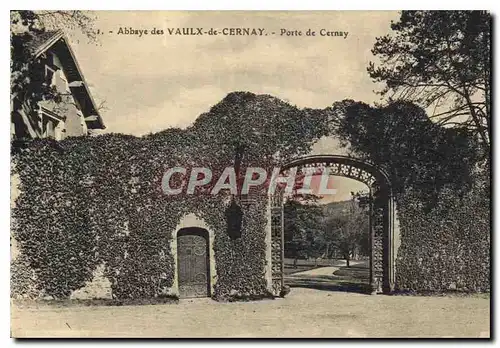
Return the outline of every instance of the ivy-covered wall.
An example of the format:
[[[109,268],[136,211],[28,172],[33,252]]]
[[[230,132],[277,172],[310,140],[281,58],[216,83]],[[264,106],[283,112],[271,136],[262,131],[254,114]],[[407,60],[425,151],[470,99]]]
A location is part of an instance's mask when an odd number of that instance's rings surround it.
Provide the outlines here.
[[[228,234],[226,212],[229,198],[207,194],[174,196],[166,196],[159,189],[164,168],[177,165],[179,159],[167,151],[167,145],[153,153],[150,140],[119,135],[106,135],[93,138],[70,138],[58,143],[47,140],[37,141],[13,155],[14,170],[20,177],[20,193],[13,211],[13,237],[20,252],[13,264],[13,294],[64,298],[90,281],[97,267],[104,264],[104,275],[111,282],[112,296],[120,299],[165,296],[173,284],[174,262],[170,247],[172,233],[183,216],[193,214],[204,220],[215,233],[214,247],[217,276],[213,296],[218,299],[267,296],[265,273],[266,203],[264,199],[242,204],[243,214],[241,238],[232,239]],[[30,282],[32,272],[35,280]]]
[[[331,119],[334,115],[328,110],[298,109],[275,98],[239,92],[230,94],[208,112],[200,116],[188,130],[172,129],[141,137],[113,134],[90,137],[72,137],[62,141],[38,140],[21,147],[13,145],[12,164],[13,176],[19,179],[19,195],[12,210],[12,243],[19,252],[11,264],[11,290],[13,296],[66,298],[89,283],[97,272],[109,281],[112,296],[119,299],[153,298],[168,295],[174,285],[175,257],[171,250],[172,235],[183,217],[191,213],[203,220],[214,233],[213,248],[217,275],[212,296],[218,300],[269,296],[267,285],[269,249],[266,196],[249,203],[241,202],[243,218],[240,238],[232,238],[228,230],[226,211],[230,203],[230,194],[213,196],[201,189],[194,195],[167,196],[161,192],[161,179],[166,169],[177,166],[189,167],[196,166],[211,168],[216,178],[225,167],[233,165],[240,150],[243,158],[240,172],[244,173],[247,167],[273,168],[293,157],[309,154],[312,144],[324,135],[332,134]],[[458,198],[456,192],[443,190],[440,199],[430,211],[425,201],[407,191],[397,199],[401,233],[401,242],[396,261],[396,284],[399,290],[436,291],[448,290],[489,291],[489,251],[490,243],[489,194],[473,192]]]
[[[442,190],[439,199],[439,204],[430,210],[424,208],[424,203],[410,191],[403,196],[399,207],[401,230],[401,242],[396,263],[396,275],[397,289],[401,291],[434,292],[461,291],[466,292],[490,292],[490,235],[491,231],[490,218],[490,199],[484,190],[474,190],[461,197],[457,196],[455,192],[448,190]]]
[[[217,277],[213,295],[217,299],[246,298],[269,296],[266,281],[266,195],[249,203],[240,203],[243,214],[240,238],[232,238],[228,232],[226,210],[230,201],[229,193],[213,196],[199,188],[194,195],[165,195],[161,190],[161,179],[166,169],[178,166],[189,168],[195,166],[211,168],[215,178],[226,167],[235,165],[235,156],[243,157],[240,168],[241,174],[250,166],[269,168],[278,165],[278,161],[309,152],[313,142],[327,131],[323,116],[310,110],[301,110],[276,98],[235,91],[195,120],[194,125],[187,129],[171,129],[141,137],[113,134],[90,137],[73,137],[61,141],[37,140],[21,148],[14,146],[12,173],[20,177],[19,195],[12,210],[12,234],[20,254],[12,264],[12,295],[48,296],[64,298],[91,281],[98,266],[111,285],[112,296],[119,299],[156,297],[168,294],[173,285],[175,270],[171,247],[172,234],[183,217],[191,213],[203,220],[215,234],[213,245]]]

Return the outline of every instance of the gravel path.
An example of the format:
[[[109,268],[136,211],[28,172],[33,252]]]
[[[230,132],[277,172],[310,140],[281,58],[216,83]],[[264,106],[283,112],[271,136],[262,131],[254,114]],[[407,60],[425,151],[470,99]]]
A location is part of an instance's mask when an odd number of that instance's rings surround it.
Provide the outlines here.
[[[489,337],[489,299],[473,297],[428,297],[365,295],[356,293],[325,291],[301,288],[293,288],[290,294],[284,299],[234,303],[220,303],[207,299],[181,300],[179,304],[111,307],[62,307],[58,308],[33,304],[21,307],[14,304],[11,308],[11,327],[13,337],[237,337],[454,337]]]
[[[288,275],[288,277],[312,276],[331,275],[341,267],[328,266],[326,267],[322,267],[309,270],[305,271],[298,272]]]

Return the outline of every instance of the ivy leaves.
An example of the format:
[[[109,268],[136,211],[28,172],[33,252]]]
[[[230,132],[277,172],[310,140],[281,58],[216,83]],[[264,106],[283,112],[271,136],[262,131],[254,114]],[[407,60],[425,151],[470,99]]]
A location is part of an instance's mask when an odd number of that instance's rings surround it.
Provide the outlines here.
[[[140,138],[121,134],[109,134],[93,137],[71,137],[59,142],[48,140],[34,140],[27,148],[21,149],[13,157],[20,176],[22,193],[13,212],[16,222],[14,237],[19,241],[20,249],[35,273],[38,291],[62,299],[92,279],[93,272],[100,265],[104,265],[104,274],[110,280],[113,296],[119,298],[136,298],[162,296],[173,285],[175,257],[170,250],[171,235],[183,215],[194,213],[205,221],[215,233],[214,245],[217,271],[217,280],[214,297],[229,298],[232,292],[236,296],[260,296],[267,293],[264,276],[265,256],[266,197],[262,196],[255,202],[241,205],[238,222],[241,235],[237,238],[229,238],[226,213],[228,206],[227,195],[190,195],[166,196],[161,193],[161,175],[169,168],[177,166],[195,166],[211,168],[215,172],[234,164],[235,148],[242,148],[242,172],[248,165],[277,164],[276,153],[282,158],[307,152],[312,141],[322,135],[325,129],[319,114],[312,115],[269,96],[257,96],[250,93],[231,93],[208,113],[201,115],[192,127],[186,130],[170,129]]]

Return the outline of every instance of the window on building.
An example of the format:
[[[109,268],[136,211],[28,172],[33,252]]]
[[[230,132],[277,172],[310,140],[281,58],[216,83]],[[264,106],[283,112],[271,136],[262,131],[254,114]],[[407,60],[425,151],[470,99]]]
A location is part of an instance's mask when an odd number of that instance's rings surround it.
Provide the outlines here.
[[[42,137],[47,138],[51,138],[57,140],[61,140],[64,138],[65,126],[63,121],[55,117],[48,112],[42,109],[41,114],[41,125]]]
[[[53,83],[53,80],[55,72],[55,69],[54,69],[48,65],[46,65],[45,68],[45,81],[50,87]]]
[[[55,140],[55,129],[57,126],[57,122],[51,118],[44,115],[42,119],[42,128],[43,136],[46,138],[54,138]]]

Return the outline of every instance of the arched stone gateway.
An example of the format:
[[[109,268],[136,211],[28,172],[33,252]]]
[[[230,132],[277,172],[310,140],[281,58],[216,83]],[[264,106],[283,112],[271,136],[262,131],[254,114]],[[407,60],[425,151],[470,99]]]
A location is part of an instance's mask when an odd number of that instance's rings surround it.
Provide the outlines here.
[[[396,211],[389,178],[384,171],[372,164],[350,157],[334,155],[314,155],[293,160],[281,166],[281,171],[284,175],[292,168],[297,168],[297,174],[305,168],[315,167],[327,171],[329,175],[349,178],[366,184],[370,191],[370,237],[371,245],[370,268],[370,284],[374,293],[389,293],[394,290],[395,282],[395,268],[396,240],[399,240],[399,226],[396,215]],[[270,221],[269,225],[271,241],[270,254],[270,287],[275,296],[279,294],[284,285],[284,216],[283,212],[284,192],[283,188],[270,198]]]

